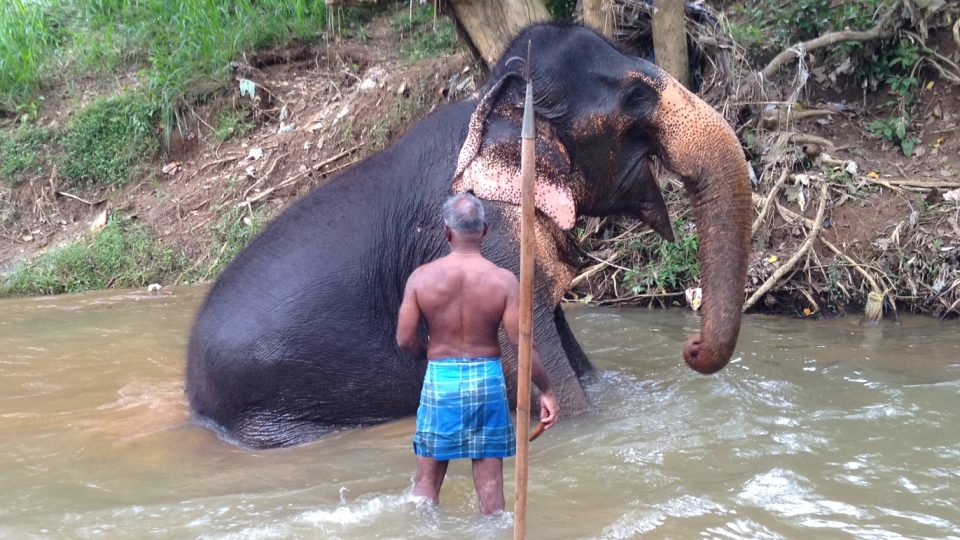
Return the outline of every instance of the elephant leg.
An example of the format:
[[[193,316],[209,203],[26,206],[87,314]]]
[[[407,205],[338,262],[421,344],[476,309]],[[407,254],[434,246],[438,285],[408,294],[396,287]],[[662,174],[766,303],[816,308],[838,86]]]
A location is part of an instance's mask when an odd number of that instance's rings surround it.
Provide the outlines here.
[[[581,377],[585,374],[593,370],[593,366],[581,347],[569,326],[562,308],[558,305],[554,311],[554,321],[564,350],[577,377]]]
[[[562,418],[567,418],[586,413],[591,409],[591,405],[580,383],[578,376],[566,352],[561,334],[555,322],[554,311],[545,306],[534,308],[534,339],[550,381],[551,385],[559,403]],[[503,365],[508,388],[508,397],[512,407],[516,407],[517,352],[507,340],[505,335],[501,330],[500,339],[504,357]],[[531,411],[539,414],[539,402],[532,398]]]

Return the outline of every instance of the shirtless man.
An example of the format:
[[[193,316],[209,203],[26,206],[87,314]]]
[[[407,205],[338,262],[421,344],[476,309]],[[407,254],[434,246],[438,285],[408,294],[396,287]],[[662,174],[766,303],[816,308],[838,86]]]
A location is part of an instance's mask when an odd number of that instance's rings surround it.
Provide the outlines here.
[[[504,509],[502,458],[515,454],[515,438],[500,360],[501,350],[498,339],[498,329],[502,323],[508,340],[516,347],[519,336],[519,282],[511,272],[496,266],[481,255],[480,246],[487,231],[481,202],[471,193],[450,196],[443,208],[446,236],[451,248],[451,254],[416,269],[408,279],[398,317],[397,340],[399,346],[415,356],[425,351],[429,361],[417,416],[417,429],[413,442],[418,461],[414,493],[436,503],[450,458],[469,458],[473,459],[473,477],[482,512],[487,515]],[[558,405],[538,352],[534,346],[532,358],[532,380],[540,390],[540,420],[547,430],[558,421]],[[422,316],[429,330],[428,342],[424,343],[416,332]]]

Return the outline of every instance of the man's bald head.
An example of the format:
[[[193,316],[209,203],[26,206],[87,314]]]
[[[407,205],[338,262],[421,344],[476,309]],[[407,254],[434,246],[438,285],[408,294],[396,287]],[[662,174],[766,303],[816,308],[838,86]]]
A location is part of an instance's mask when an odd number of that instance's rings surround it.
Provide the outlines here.
[[[455,233],[466,236],[484,234],[485,215],[482,203],[477,197],[468,192],[451,195],[445,202],[443,206],[443,216],[446,226]]]

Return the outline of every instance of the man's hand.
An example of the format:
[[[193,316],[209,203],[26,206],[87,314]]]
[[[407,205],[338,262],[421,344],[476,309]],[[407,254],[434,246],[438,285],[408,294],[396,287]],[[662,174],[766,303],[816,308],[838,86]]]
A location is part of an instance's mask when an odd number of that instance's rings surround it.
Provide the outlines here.
[[[559,407],[555,396],[552,391],[547,393],[542,393],[540,397],[540,421],[546,431],[555,425],[559,418]]]

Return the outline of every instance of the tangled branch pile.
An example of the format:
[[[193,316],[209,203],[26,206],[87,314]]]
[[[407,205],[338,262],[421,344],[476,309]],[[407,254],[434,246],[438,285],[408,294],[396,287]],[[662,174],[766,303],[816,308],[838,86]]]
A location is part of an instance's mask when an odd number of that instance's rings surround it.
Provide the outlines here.
[[[901,168],[899,177],[883,177],[857,163],[856,153],[840,160],[845,150],[826,138],[799,131],[809,121],[845,115],[841,105],[808,108],[805,102],[814,100],[810,82],[829,83],[855,71],[850,59],[815,57],[840,43],[862,43],[861,52],[902,43],[912,44],[920,52],[901,79],[917,86],[921,72],[945,85],[960,83],[960,69],[955,60],[927,46],[932,30],[955,26],[960,6],[897,0],[875,14],[873,27],[862,31],[840,30],[799,42],[773,57],[762,69],[752,69],[744,51],[730,36],[725,18],[700,1],[688,2],[686,11],[692,87],[709,103],[722,112],[741,137],[754,172],[755,219],[753,252],[748,273],[747,308],[805,316],[883,306],[893,316],[898,308],[943,317],[960,315],[960,179],[955,175],[933,180],[909,177]],[[697,238],[680,182],[664,173],[660,178],[678,240],[670,244],[629,218],[588,219],[576,230],[587,262],[569,299],[607,304],[682,305],[685,288],[696,287],[700,269],[696,261]],[[636,54],[652,59],[651,1],[643,0],[613,0],[617,39]],[[884,219],[860,224],[861,234],[851,241],[847,221],[859,219],[868,204]],[[902,145],[908,155],[916,142],[894,125],[889,139]],[[905,119],[911,102],[901,98],[894,109]],[[874,89],[890,81],[864,79],[864,85]]]

